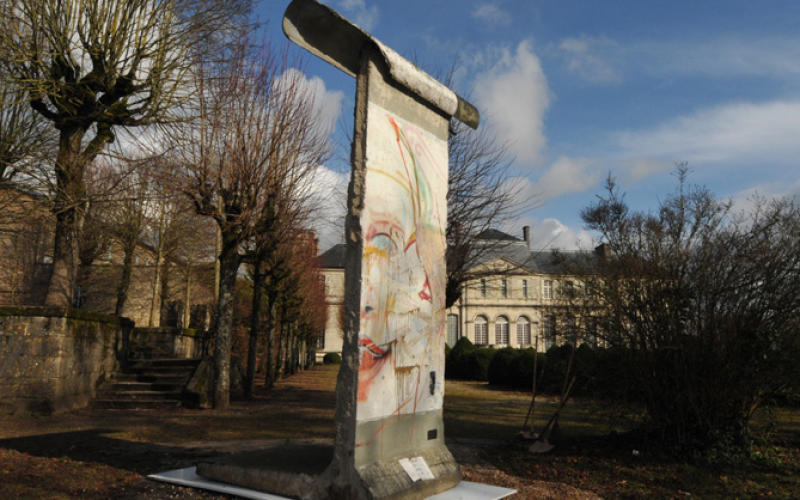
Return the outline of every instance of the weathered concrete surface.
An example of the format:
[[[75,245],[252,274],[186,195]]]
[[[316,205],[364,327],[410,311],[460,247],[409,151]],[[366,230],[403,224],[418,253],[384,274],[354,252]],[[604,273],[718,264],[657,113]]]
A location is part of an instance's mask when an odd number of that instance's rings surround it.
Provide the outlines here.
[[[320,499],[326,497],[321,491],[320,478],[331,462],[333,455],[333,446],[329,445],[297,442],[286,442],[269,448],[227,456],[197,465],[197,473],[205,478],[234,484],[257,490],[300,499]]]
[[[412,481],[397,459],[377,461],[372,462],[359,468],[359,473],[362,479],[367,486],[371,498],[390,499],[418,499],[425,498],[454,487],[461,481],[462,475],[459,467],[448,450],[443,447],[428,448],[415,452],[413,456],[423,458],[436,479]]]
[[[358,86],[356,120],[357,135],[364,130],[364,150],[354,149],[352,183],[361,189],[350,192],[350,215],[358,218],[359,238],[348,238],[348,272],[358,266],[360,280],[349,285],[346,301],[347,319],[346,336],[358,337],[358,375],[347,391],[343,387],[339,398],[354,397],[356,415],[354,443],[336,443],[353,452],[351,459],[369,498],[414,498],[443,491],[459,483],[461,476],[458,466],[444,444],[444,431],[441,414],[444,390],[444,344],[445,242],[447,171],[447,141],[449,137],[449,116],[397,83],[378,51],[367,47]],[[414,481],[399,464],[400,458],[424,458],[434,478]]]
[[[343,357],[337,381],[336,432],[331,464],[323,472],[317,467],[326,460],[291,444],[263,455],[248,455],[198,467],[198,474],[216,480],[302,498],[367,499],[423,498],[452,488],[462,479],[459,467],[444,444],[442,409],[444,391],[446,203],[448,164],[449,119],[454,115],[475,127],[478,122],[477,110],[453,92],[330,9],[312,0],[294,0],[287,10],[283,25],[288,38],[357,78],[351,178],[348,190],[348,214],[346,219],[345,302]],[[312,464],[288,462],[292,452],[317,457]],[[285,456],[288,460],[277,468],[274,456]]]
[[[287,8],[283,21],[283,30],[288,38],[310,52],[350,75],[355,76],[359,74],[361,66],[361,51],[368,46],[378,50],[378,56],[382,58],[388,69],[387,75],[401,87],[405,88],[447,116],[453,116],[473,128],[477,128],[480,118],[478,110],[470,103],[404,58],[390,48],[343,17],[335,11],[313,0],[294,0]]]
[[[95,395],[97,387],[117,370],[123,355],[125,337],[133,326],[132,322],[117,317],[78,310],[42,307],[0,307],[0,414],[27,413],[53,413],[86,406]]]

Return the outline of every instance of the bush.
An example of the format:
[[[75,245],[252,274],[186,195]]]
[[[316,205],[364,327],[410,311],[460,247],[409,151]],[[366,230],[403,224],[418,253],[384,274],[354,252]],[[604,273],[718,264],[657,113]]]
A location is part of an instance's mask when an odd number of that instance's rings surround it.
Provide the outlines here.
[[[512,368],[513,363],[522,351],[511,347],[506,347],[497,351],[491,360],[488,369],[487,378],[489,383],[493,385],[506,386],[517,386],[517,381],[513,379]]]
[[[453,379],[468,379],[467,357],[477,349],[467,337],[461,337],[446,356],[445,377]]]
[[[487,381],[488,379],[488,371],[492,360],[498,351],[492,347],[477,348],[468,358],[467,371],[470,380]]]
[[[341,357],[338,353],[334,352],[329,352],[324,355],[323,360],[323,364],[341,364],[342,359],[341,358]]]
[[[537,367],[540,373],[542,368],[546,362],[544,353],[536,353],[533,348],[519,350],[517,356],[512,360],[510,372],[513,382],[513,386],[522,389],[531,390],[532,384],[534,361],[535,357],[538,356]]]
[[[488,380],[488,370],[491,362],[497,351],[492,347],[480,348],[476,347],[468,338],[462,336],[449,353],[446,359],[445,376],[450,379],[473,380],[485,381]]]

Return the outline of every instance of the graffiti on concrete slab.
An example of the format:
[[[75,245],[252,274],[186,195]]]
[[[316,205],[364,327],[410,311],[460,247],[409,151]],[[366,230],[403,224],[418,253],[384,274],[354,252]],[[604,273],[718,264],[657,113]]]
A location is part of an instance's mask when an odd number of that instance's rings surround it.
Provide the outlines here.
[[[361,421],[441,409],[443,394],[444,337],[445,333],[444,310],[446,276],[444,262],[445,244],[447,172],[447,142],[371,102],[368,110],[365,199],[361,222],[364,237],[363,246],[360,333],[359,337],[360,357],[357,420]]]

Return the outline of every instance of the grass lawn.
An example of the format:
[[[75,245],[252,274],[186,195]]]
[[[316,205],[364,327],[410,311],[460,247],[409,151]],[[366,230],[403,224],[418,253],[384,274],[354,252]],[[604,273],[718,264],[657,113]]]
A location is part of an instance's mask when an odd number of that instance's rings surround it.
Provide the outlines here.
[[[561,415],[559,433],[552,439],[558,445],[550,454],[533,456],[515,437],[520,430],[530,403],[530,394],[494,388],[479,382],[447,381],[444,408],[446,435],[451,438],[499,439],[507,443],[503,452],[487,452],[482,455],[486,460],[510,476],[525,480],[555,481],[593,492],[605,498],[675,498],[689,496],[707,498],[800,498],[800,410],[784,408],[776,410],[777,426],[770,439],[756,447],[757,460],[745,466],[727,466],[711,467],[686,463],[664,455],[621,433],[626,430],[625,422],[611,419],[609,409],[595,401],[577,400],[568,402]],[[537,398],[535,428],[540,430],[555,408],[555,400],[541,401]]]
[[[220,498],[185,488],[171,487],[143,479],[146,474],[195,464],[200,459],[246,447],[258,447],[259,441],[283,438],[332,438],[336,366],[321,366],[281,381],[273,391],[259,391],[254,401],[236,402],[226,412],[186,410],[157,411],[83,410],[67,414],[39,418],[0,417],[0,498]],[[800,410],[783,408],[776,412],[778,427],[770,440],[757,448],[762,458],[746,466],[709,468],[685,463],[666,457],[620,433],[626,429],[623,421],[611,424],[601,403],[589,401],[570,401],[561,416],[559,432],[552,437],[557,449],[547,455],[532,455],[516,437],[531,401],[526,393],[496,389],[477,382],[447,381],[444,416],[447,436],[467,478],[519,488],[518,498],[592,498],[594,494],[607,498],[674,498],[686,496],[726,498],[800,498]],[[536,404],[536,424],[539,429],[555,407],[553,402],[542,400]]]

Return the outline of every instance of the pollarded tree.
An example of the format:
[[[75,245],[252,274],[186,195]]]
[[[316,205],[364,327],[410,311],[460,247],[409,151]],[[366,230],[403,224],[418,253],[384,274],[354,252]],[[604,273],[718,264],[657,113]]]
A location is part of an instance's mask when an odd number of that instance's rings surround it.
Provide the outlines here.
[[[27,170],[27,166],[38,162],[41,156],[49,152],[53,145],[53,134],[43,118],[30,107],[27,97],[23,88],[10,78],[5,63],[0,59],[0,184],[11,181]]]
[[[248,0],[4,0],[0,5],[0,57],[7,67],[7,79],[20,88],[32,108],[48,121],[58,133],[58,151],[55,161],[56,190],[54,207],[56,223],[52,276],[45,303],[52,305],[70,305],[78,262],[78,241],[83,219],[83,203],[86,196],[84,174],[86,167],[115,137],[115,128],[147,125],[183,118],[177,108],[193,93],[189,78],[197,47],[205,46],[232,25],[235,16],[247,12]]]
[[[327,138],[319,126],[312,96],[299,71],[290,69],[285,52],[278,53],[267,48],[251,51],[243,39],[235,58],[228,62],[197,69],[197,85],[201,90],[197,100],[199,119],[170,129],[165,135],[174,156],[175,168],[173,179],[176,188],[191,197],[198,213],[215,219],[221,233],[222,247],[218,258],[220,265],[220,280],[215,331],[215,409],[229,406],[230,360],[236,276],[244,253],[243,246],[262,231],[271,229],[265,222],[264,214],[276,208],[272,201],[278,193],[289,193],[307,183],[310,175],[328,155]]]

